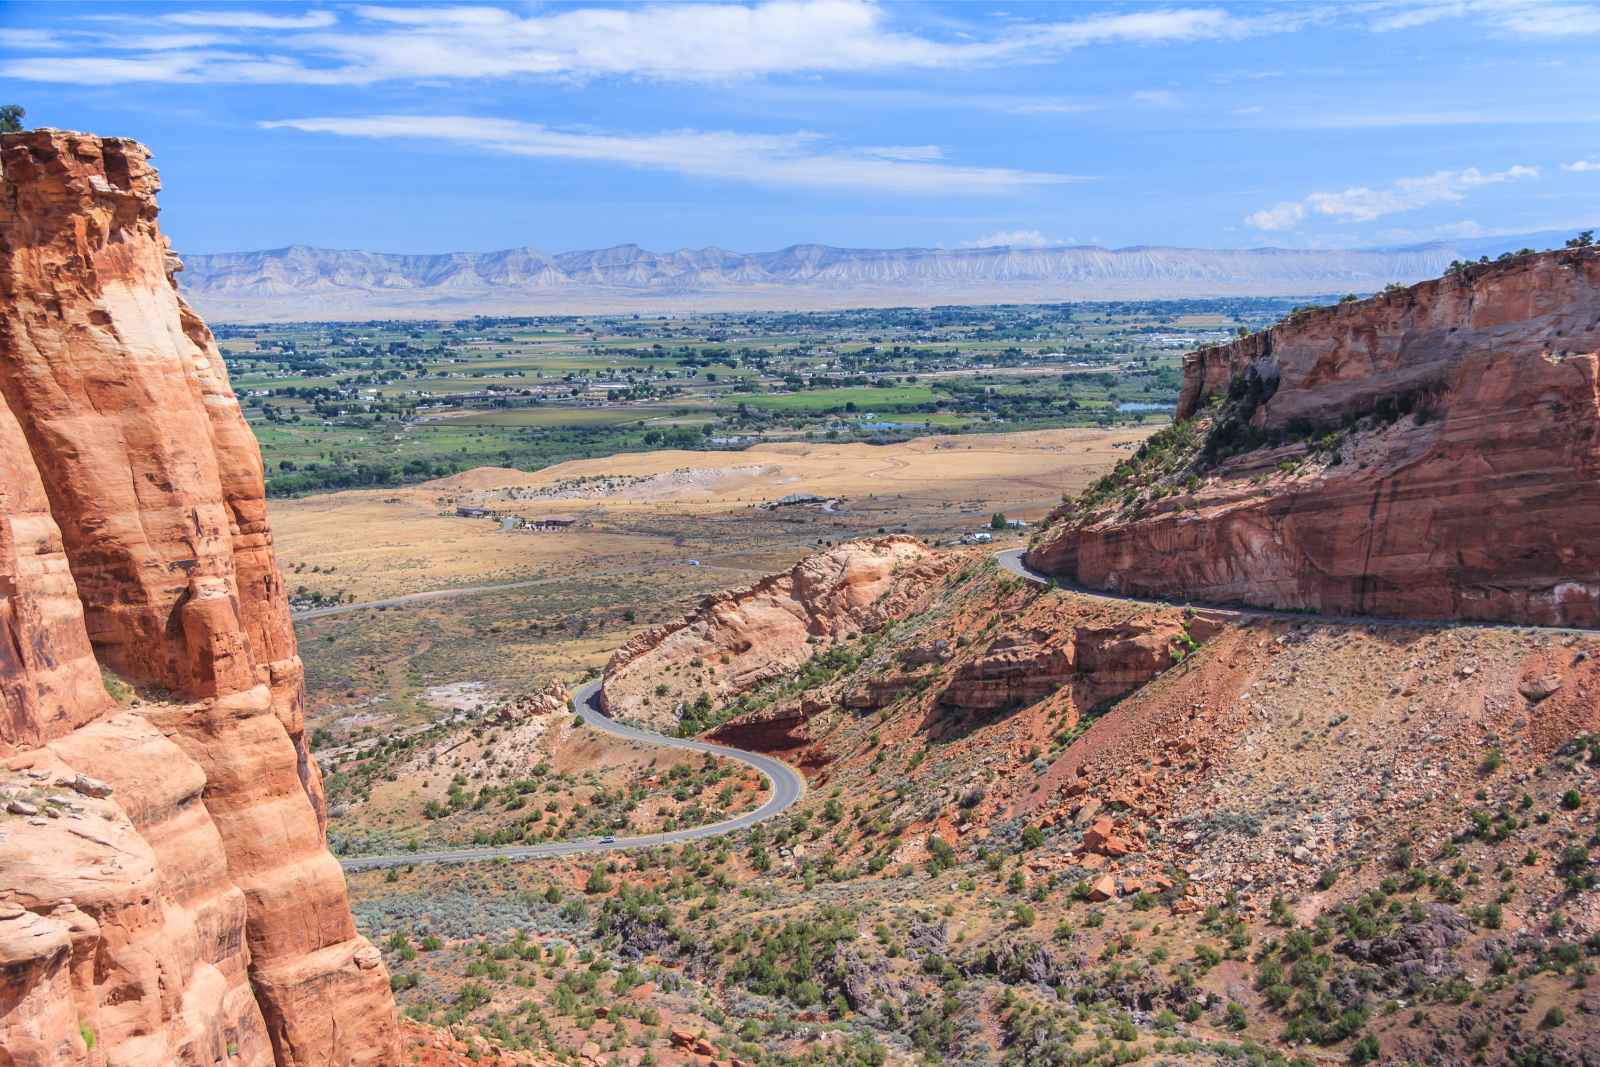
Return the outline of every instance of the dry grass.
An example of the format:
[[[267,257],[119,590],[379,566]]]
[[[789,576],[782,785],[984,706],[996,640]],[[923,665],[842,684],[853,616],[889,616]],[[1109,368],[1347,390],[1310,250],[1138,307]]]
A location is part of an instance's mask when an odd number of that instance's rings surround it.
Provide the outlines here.
[[[907,523],[913,532],[940,537],[983,522],[994,509],[1034,520],[1104,471],[1147,431],[1069,429],[1002,435],[922,438],[896,445],[774,444],[739,452],[660,451],[569,462],[532,473],[488,467],[409,489],[344,492],[273,503],[272,516],[279,554],[291,591],[301,586],[327,595],[342,589],[360,601],[422,590],[529,578],[654,573],[698,557],[704,565],[727,568],[718,584],[731,585],[756,574],[783,569],[822,536],[831,540]],[[750,514],[753,505],[798,492],[847,498],[848,516],[809,515],[813,529],[798,528],[791,513],[782,527],[759,532],[769,513]],[[559,534],[502,533],[490,520],[455,517],[456,503],[476,503],[529,516],[558,515],[587,525]],[[572,498],[529,497],[529,492],[603,475],[630,480],[610,492]],[[696,521],[736,519],[708,535],[698,547],[692,538]],[[687,545],[674,544],[675,528],[690,535]]]

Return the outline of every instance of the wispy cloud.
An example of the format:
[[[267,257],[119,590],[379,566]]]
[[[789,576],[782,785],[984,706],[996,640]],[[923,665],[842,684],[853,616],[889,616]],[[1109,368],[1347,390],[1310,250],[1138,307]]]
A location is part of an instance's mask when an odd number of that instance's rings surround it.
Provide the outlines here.
[[[1180,98],[1176,93],[1168,90],[1143,90],[1132,93],[1132,99],[1136,102],[1156,107],[1171,108],[1179,106]]]
[[[1006,247],[1019,248],[1033,248],[1058,247],[1071,242],[1050,237],[1035,229],[1018,229],[993,232],[968,241],[961,242],[961,247],[974,248]]]
[[[1522,36],[1537,38],[1557,38],[1600,34],[1600,5],[1588,3],[1563,3],[1546,0],[1400,0],[1378,6],[1380,14],[1371,21],[1371,28],[1378,32],[1403,31],[1454,18],[1473,18],[1494,29]]]
[[[824,190],[848,189],[909,194],[999,195],[1030,188],[1090,180],[1076,176],[989,167],[964,166],[938,161],[942,153],[934,146],[875,147],[866,149],[831,149],[822,135],[807,131],[775,135],[717,131],[681,130],[636,134],[556,129],[540,124],[484,117],[381,115],[355,118],[301,118],[262,123],[263,127],[379,139],[420,138],[444,141],[517,156],[601,162],[751,184],[793,186]]]
[[[44,30],[16,28],[0,28],[0,48],[52,50],[64,47],[64,43],[54,34]]]
[[[869,72],[1043,62],[1077,49],[1106,44],[1157,44],[1242,38],[1286,30],[1304,21],[1286,16],[1246,18],[1215,8],[1171,8],[1052,21],[1004,21],[994,33],[933,34],[896,26],[893,7],[860,0],[772,0],[755,4],[693,4],[547,10],[529,14],[494,6],[358,6],[337,14],[326,9],[288,15],[233,8],[172,13],[160,20],[174,26],[236,31],[225,47],[193,49],[176,56],[121,57],[100,55],[115,45],[85,39],[83,52],[63,67],[26,55],[0,66],[0,75],[36,81],[288,82],[359,85],[398,79],[506,78],[531,75],[570,78],[622,76],[681,81],[716,81],[786,73]]]
[[[1566,172],[1585,173],[1600,172],[1600,157],[1590,157],[1562,165],[1561,169]]]
[[[1291,230],[1308,218],[1319,217],[1344,222],[1366,222],[1390,215],[1419,209],[1433,204],[1465,200],[1470,190],[1484,186],[1540,177],[1538,168],[1516,165],[1501,171],[1484,172],[1474,168],[1437,171],[1429,175],[1401,178],[1378,188],[1359,186],[1335,192],[1315,192],[1301,200],[1280,202],[1246,216],[1245,222],[1254,228],[1267,231]]]
[[[176,25],[195,27],[282,30],[299,30],[325,28],[337,24],[337,17],[331,11],[313,11],[300,15],[280,15],[240,10],[210,10],[172,13],[161,16],[161,21]]]

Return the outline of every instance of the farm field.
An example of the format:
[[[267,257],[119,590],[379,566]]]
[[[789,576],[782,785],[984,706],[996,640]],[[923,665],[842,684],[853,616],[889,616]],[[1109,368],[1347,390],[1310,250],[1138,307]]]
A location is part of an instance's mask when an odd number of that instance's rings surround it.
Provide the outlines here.
[[[889,444],[927,433],[973,434],[1064,427],[1160,426],[1176,399],[1181,352],[1275,320],[1290,308],[1286,300],[1223,300],[686,315],[677,317],[551,316],[436,322],[316,323],[218,326],[217,339],[247,416],[262,443],[270,495],[281,497],[352,488],[405,486],[487,465],[534,471],[571,459],[667,449],[733,453],[763,443],[820,441]]]

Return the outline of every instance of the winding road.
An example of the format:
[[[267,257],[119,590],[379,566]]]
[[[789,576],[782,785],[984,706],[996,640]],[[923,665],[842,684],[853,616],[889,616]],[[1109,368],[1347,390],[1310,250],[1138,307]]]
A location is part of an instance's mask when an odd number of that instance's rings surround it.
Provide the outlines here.
[[[1598,630],[1580,627],[1562,627],[1525,623],[1507,623],[1473,620],[1458,621],[1373,615],[1341,615],[1289,609],[1223,606],[1197,602],[1178,602],[1166,599],[1105,592],[1071,583],[1028,567],[1023,561],[1026,549],[1012,549],[996,553],[997,564],[1008,573],[1038,584],[1055,583],[1057,587],[1078,595],[1109,602],[1128,603],[1171,608],[1192,608],[1230,619],[1279,619],[1341,625],[1390,626],[1420,629],[1437,629],[1458,627],[1523,631],[1535,630],[1557,634],[1594,636]]]
[[[588,725],[619,738],[648,745],[707,753],[735,761],[758,771],[768,780],[772,794],[759,808],[735,818],[686,829],[611,840],[590,839],[523,846],[481,847],[407,852],[344,858],[340,864],[349,872],[418,864],[460,863],[498,859],[520,860],[570,856],[707,839],[749,828],[786,811],[805,795],[805,780],[789,765],[770,757],[704,741],[670,737],[610,719],[597,706],[601,678],[582,685],[573,695],[572,708]],[[1166,607],[1191,606],[1233,619],[1270,618],[1338,624],[1397,626],[1428,629],[1461,626],[1543,631],[1594,636],[1594,629],[1485,622],[1458,623],[1383,616],[1341,616],[1294,610],[1186,605],[1162,599],[1109,593],[1068,584],[1028,567],[1023,561],[1024,549],[1008,549],[995,554],[1000,569],[1036,584],[1055,584],[1080,595],[1107,601]],[[530,584],[525,582],[507,585],[453,589],[368,603],[313,610],[296,616],[296,621],[383,605],[393,605],[444,596],[457,596]]]
[[[497,859],[520,860],[569,856],[659,845],[670,845],[724,835],[754,826],[787,810],[805,794],[804,778],[787,764],[770,757],[704,741],[670,737],[612,720],[600,711],[597,700],[602,679],[595,679],[581,686],[572,696],[573,711],[589,725],[618,738],[655,746],[706,753],[729,759],[759,771],[767,780],[772,790],[768,800],[755,810],[733,818],[692,828],[604,841],[591,839],[522,846],[484,847],[418,851],[344,858],[340,862],[347,873],[415,864],[463,863]]]

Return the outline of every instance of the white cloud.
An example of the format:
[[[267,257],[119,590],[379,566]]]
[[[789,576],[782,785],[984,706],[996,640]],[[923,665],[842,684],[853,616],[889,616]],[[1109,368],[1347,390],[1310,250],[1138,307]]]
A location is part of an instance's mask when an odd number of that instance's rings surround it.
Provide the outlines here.
[[[1178,106],[1179,98],[1176,93],[1166,90],[1145,90],[1132,93],[1133,101],[1153,106],[1169,108]]]
[[[1551,38],[1600,34],[1600,5],[1588,3],[1563,3],[1546,0],[1402,0],[1382,6],[1387,12],[1372,20],[1370,26],[1376,32],[1387,32],[1411,29],[1448,19],[1469,17],[1478,19],[1492,28],[1518,35],[1537,38]]]
[[[1368,222],[1388,215],[1414,210],[1434,204],[1462,201],[1470,190],[1483,186],[1539,177],[1538,168],[1516,165],[1502,171],[1485,173],[1475,168],[1439,171],[1424,176],[1400,178],[1386,186],[1375,188],[1360,186],[1333,192],[1315,192],[1299,201],[1284,201],[1246,216],[1245,222],[1255,228],[1268,231],[1292,229],[1309,216],[1320,216],[1344,222]]]
[[[1280,202],[1274,206],[1256,211],[1245,217],[1245,222],[1254,228],[1266,231],[1280,231],[1294,228],[1305,217],[1305,208],[1294,202]]]
[[[1238,17],[1217,8],[1171,9],[1093,16],[1038,28],[1036,38],[1039,44],[1048,43],[1070,48],[1102,43],[1123,42],[1147,43],[1244,38],[1266,28],[1268,23]]]
[[[161,17],[161,21],[177,25],[196,27],[249,29],[296,30],[324,28],[337,24],[337,17],[330,11],[315,11],[296,16],[275,15],[258,12],[234,10],[213,10],[171,13]]]
[[[36,29],[6,28],[0,30],[0,47],[16,49],[57,49],[65,46],[63,42],[50,32]]]
[[[897,149],[829,150],[822,135],[806,131],[776,135],[715,131],[677,130],[646,134],[624,134],[554,129],[540,124],[481,117],[381,115],[355,118],[301,118],[262,123],[263,127],[371,138],[419,138],[450,142],[518,156],[603,162],[722,180],[823,189],[850,189],[909,194],[1004,194],[1028,188],[1088,180],[1074,176],[989,167],[963,166],[939,162],[926,145]]]
[[[910,161],[929,161],[942,159],[944,154],[941,147],[934,145],[922,145],[920,146],[868,146],[855,149],[855,154],[893,160]]]
[[[1537,3],[1524,5],[1511,5],[1499,11],[1494,20],[1504,28],[1525,36],[1551,38],[1600,34],[1600,6],[1585,4],[1566,4]]]
[[[1040,99],[1038,100],[1024,100],[1000,105],[997,109],[1013,114],[1022,115],[1045,114],[1076,114],[1099,110],[1099,105],[1062,99]],[[981,106],[983,102],[981,98],[977,98]],[[967,98],[968,102],[975,98]]]
[[[158,33],[128,36],[108,35],[104,40],[105,47],[120,51],[137,52],[159,52],[211,47],[228,43],[228,39],[213,34],[195,33]]]
[[[1035,248],[1058,247],[1071,242],[1049,237],[1036,229],[1017,229],[1019,230],[998,231],[961,243],[961,247],[974,248],[1006,247],[1019,248]]]
[[[97,54],[80,55],[71,66],[57,69],[28,56],[0,66],[0,75],[40,81],[300,82],[310,84],[365,84],[394,79],[499,78],[538,75],[572,78],[626,76],[683,81],[718,81],[782,73],[867,72],[1041,62],[1074,49],[1106,44],[1152,44],[1240,38],[1292,28],[1296,18],[1241,18],[1216,8],[1174,8],[1046,22],[1005,22],[997,33],[936,36],[893,26],[894,7],[859,0],[770,0],[764,3],[682,4],[520,11],[492,6],[358,6],[339,15],[326,9],[288,16],[232,8],[174,13],[161,19],[171,25],[238,31],[229,51],[192,50],[178,63],[99,64]],[[270,41],[251,34],[272,29]]]
[[[1562,165],[1561,169],[1568,172],[1583,173],[1600,172],[1600,157],[1589,157],[1589,158]]]

